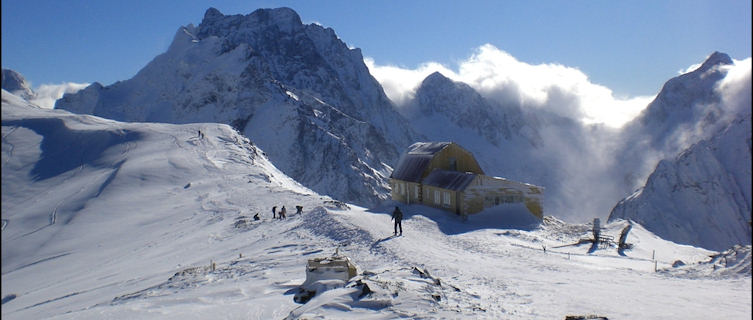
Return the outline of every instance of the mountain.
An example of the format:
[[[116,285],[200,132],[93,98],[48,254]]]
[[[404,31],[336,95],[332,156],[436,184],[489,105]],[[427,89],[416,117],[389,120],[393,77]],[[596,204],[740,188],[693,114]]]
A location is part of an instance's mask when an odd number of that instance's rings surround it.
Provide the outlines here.
[[[540,138],[536,134],[536,129],[530,127],[521,110],[518,106],[504,105],[498,104],[483,97],[468,85],[462,82],[453,81],[438,72],[434,72],[424,79],[416,91],[414,104],[402,112],[409,119],[431,118],[435,115],[446,118],[445,122],[450,122],[459,127],[475,131],[477,135],[496,146],[515,140],[522,140],[533,146],[540,144]]]
[[[616,132],[599,127],[586,127],[574,120],[540,109],[525,109],[520,105],[508,102],[503,103],[484,97],[467,84],[452,80],[439,73],[433,73],[425,78],[417,89],[414,99],[400,109],[416,131],[434,141],[455,141],[473,153],[487,174],[534,184],[545,187],[544,208],[545,213],[576,221],[587,221],[596,217],[606,218],[609,210],[628,192],[618,188],[610,181],[615,163],[606,155],[616,148],[613,142]]]
[[[13,70],[7,69],[2,69],[2,89],[14,94],[24,99],[28,100],[32,99],[35,95],[29,84],[23,76],[19,73]]]
[[[656,148],[680,147],[676,131],[684,129],[684,125],[698,126],[702,129],[714,124],[721,116],[724,111],[719,105],[720,97],[716,89],[717,82],[725,77],[727,71],[722,67],[734,64],[731,58],[726,54],[714,51],[697,69],[673,78],[666,82],[657,96],[649,105],[633,122],[640,124],[643,132],[651,137],[651,145]]]
[[[347,201],[364,205],[373,205],[388,195],[388,179],[391,169],[389,165],[396,162],[401,151],[416,139],[403,117],[398,114],[378,83],[369,73],[359,49],[351,49],[337,37],[333,30],[315,24],[303,25],[298,14],[289,8],[259,9],[247,15],[225,15],[210,7],[198,27],[190,25],[179,28],[172,43],[166,52],[158,56],[132,78],[106,87],[96,83],[75,94],[67,94],[56,103],[56,108],[119,120],[179,123],[213,122],[229,124],[254,141],[266,151],[272,161],[285,173],[313,190]]]
[[[2,96],[2,319],[17,319],[379,319],[414,318],[489,319],[522,318],[549,319],[594,314],[610,318],[743,318],[751,315],[750,246],[734,248],[721,253],[665,241],[635,222],[626,241],[634,246],[621,255],[614,247],[588,253],[589,246],[569,245],[591,235],[590,224],[569,224],[548,215],[537,229],[526,230],[509,229],[499,217],[501,212],[487,211],[463,221],[445,211],[421,206],[404,206],[404,236],[391,237],[391,203],[369,209],[339,202],[303,187],[274,167],[260,147],[225,124],[126,123],[66,111],[37,108],[3,89]],[[329,257],[336,252],[351,259],[357,268],[357,275],[349,281],[319,281],[317,293],[304,305],[293,300],[306,276],[307,259]],[[302,215],[289,214],[286,220],[272,220],[271,206],[304,206]],[[620,220],[603,225],[602,234],[616,236],[629,222]],[[526,214],[524,205],[508,205],[503,213]]]
[[[723,250],[737,244],[751,244],[751,238],[751,130],[751,115],[749,113],[737,119],[711,138],[698,142],[671,160],[662,160],[648,179],[644,187],[618,203],[610,214],[609,220],[628,219],[638,222],[662,238],[676,242],[716,250]]]
[[[645,183],[645,178],[659,160],[670,159],[700,140],[709,138],[711,134],[727,124],[731,118],[735,116],[734,111],[722,102],[719,85],[733,63],[732,59],[725,53],[713,52],[699,67],[692,71],[673,78],[666,82],[654,100],[633,120],[624,127],[623,134],[626,143],[620,158],[633,160],[634,155],[653,158],[653,161],[643,162],[645,166],[633,168],[626,175],[625,180],[634,188]]]

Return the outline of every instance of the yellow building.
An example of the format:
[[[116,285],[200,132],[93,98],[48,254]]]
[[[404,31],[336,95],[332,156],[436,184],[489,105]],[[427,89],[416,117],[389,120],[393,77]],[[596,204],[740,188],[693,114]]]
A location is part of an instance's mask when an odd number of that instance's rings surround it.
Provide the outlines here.
[[[459,215],[469,215],[503,203],[524,203],[532,215],[536,216],[539,220],[543,219],[543,208],[541,204],[543,192],[541,187],[509,180],[503,178],[486,176],[471,153],[452,142],[417,142],[410,146],[407,152],[403,154],[390,177],[391,195],[393,200],[409,204],[416,203],[443,209]]]

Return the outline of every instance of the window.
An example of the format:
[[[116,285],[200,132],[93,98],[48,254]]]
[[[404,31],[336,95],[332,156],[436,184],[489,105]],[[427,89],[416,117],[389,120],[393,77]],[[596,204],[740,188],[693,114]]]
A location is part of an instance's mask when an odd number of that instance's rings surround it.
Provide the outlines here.
[[[434,201],[436,205],[439,205],[441,203],[440,194],[439,190],[435,190],[434,193]]]
[[[405,184],[403,183],[399,183],[399,191],[401,195],[405,195]]]
[[[443,204],[445,207],[449,207],[451,205],[450,196],[450,192],[445,191],[444,193],[443,191]]]
[[[417,199],[419,198],[419,189],[418,185],[414,185],[414,198]]]
[[[449,161],[448,166],[450,171],[457,171],[457,162],[456,158],[452,157],[448,159],[450,160]]]

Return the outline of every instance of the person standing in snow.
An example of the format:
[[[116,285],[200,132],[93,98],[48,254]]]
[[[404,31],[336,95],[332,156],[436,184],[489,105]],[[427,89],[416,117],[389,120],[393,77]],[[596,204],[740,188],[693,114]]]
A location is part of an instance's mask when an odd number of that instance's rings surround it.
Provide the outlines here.
[[[273,219],[277,218],[276,217],[276,208],[278,207],[274,206],[273,206],[272,210],[273,214]]]
[[[303,207],[299,205],[297,205],[296,208],[297,211],[296,212],[297,215],[300,215],[302,213],[302,209]]]
[[[400,230],[400,235],[402,235],[402,226],[401,222],[403,217],[403,214],[400,210],[396,205],[395,209],[392,214],[392,220],[394,220],[394,235],[398,235],[398,226]]]
[[[285,219],[286,217],[286,210],[285,206],[282,206],[281,210],[279,214],[280,219]]]

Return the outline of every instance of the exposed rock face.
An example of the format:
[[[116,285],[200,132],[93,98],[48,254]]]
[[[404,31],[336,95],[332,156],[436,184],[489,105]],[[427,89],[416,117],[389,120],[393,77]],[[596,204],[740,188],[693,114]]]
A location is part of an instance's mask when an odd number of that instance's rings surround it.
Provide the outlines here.
[[[88,113],[118,120],[179,123],[200,122],[216,122],[230,124],[259,145],[282,171],[315,191],[346,201],[368,206],[387,196],[389,165],[397,161],[400,150],[415,140],[415,134],[407,127],[405,118],[398,114],[378,83],[369,73],[359,49],[350,49],[337,37],[332,29],[313,24],[305,26],[293,10],[286,8],[257,10],[247,15],[225,15],[210,7],[199,26],[188,25],[180,28],[167,52],[157,57],[131,79],[105,87],[97,83],[75,94],[65,96],[57,102],[56,107],[79,113]]]

